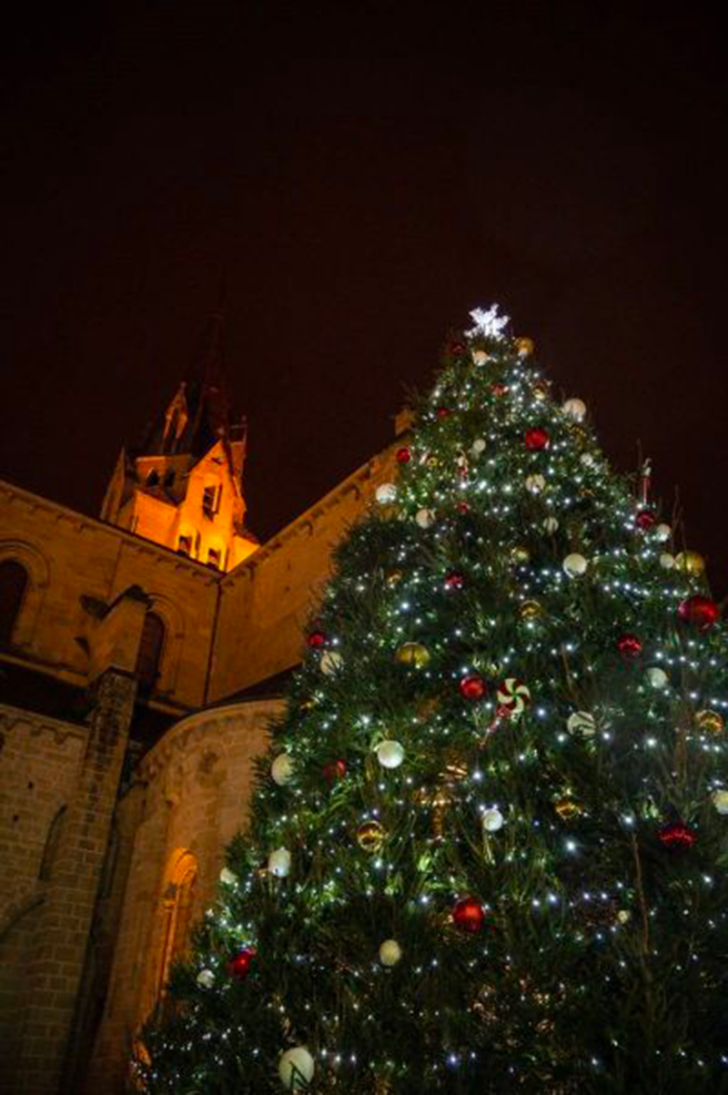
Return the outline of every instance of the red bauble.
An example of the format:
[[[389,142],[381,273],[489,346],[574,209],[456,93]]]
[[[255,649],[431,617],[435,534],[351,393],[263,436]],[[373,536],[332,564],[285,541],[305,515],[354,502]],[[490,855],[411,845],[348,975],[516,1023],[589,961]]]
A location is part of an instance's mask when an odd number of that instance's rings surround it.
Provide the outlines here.
[[[686,825],[682,822],[674,822],[663,825],[658,832],[658,837],[663,846],[672,851],[677,851],[686,850],[692,848],[696,841],[695,833]]]
[[[508,386],[499,382],[495,382],[497,383],[492,384],[490,389],[493,395],[500,397],[504,396],[508,391]]]
[[[638,658],[642,652],[642,643],[638,637],[629,633],[625,633],[618,638],[617,643],[617,648],[624,657],[631,660]]]
[[[461,501],[456,504],[456,508],[459,513],[464,514],[468,513],[470,508],[469,504],[465,501]]]
[[[546,429],[539,427],[529,428],[525,433],[524,438],[526,448],[530,451],[540,451],[548,447],[550,441],[550,437]]]
[[[462,573],[455,571],[450,571],[445,578],[445,585],[447,589],[454,590],[462,590],[465,584],[465,579]]]
[[[320,630],[315,630],[310,632],[307,638],[308,645],[314,649],[319,649],[326,643],[326,636],[324,632]]]
[[[635,523],[638,528],[645,531],[653,527],[657,519],[654,513],[649,510],[639,510],[635,517]]]
[[[462,356],[467,352],[465,344],[459,341],[454,341],[449,344],[449,353],[453,356]]]
[[[328,782],[332,783],[346,775],[347,767],[345,760],[340,758],[325,765],[322,770],[323,776]]]
[[[485,922],[485,912],[481,903],[478,899],[472,896],[468,896],[457,901],[452,911],[452,919],[455,926],[461,931],[474,934],[481,931]]]
[[[437,410],[437,419],[443,419],[447,417],[451,414],[451,409],[444,407],[439,407]]]
[[[720,616],[719,606],[711,598],[697,594],[688,598],[681,603],[678,610],[681,620],[694,626],[699,630],[706,630],[712,627],[718,620]]]
[[[397,450],[396,457],[397,462],[401,464],[405,464],[409,462],[411,458],[411,453],[409,447],[403,447]]]
[[[250,947],[244,947],[233,957],[229,963],[228,968],[231,975],[240,980],[244,980],[247,976],[250,970],[252,963],[256,956],[256,952],[254,948]]]
[[[461,679],[459,686],[461,694],[465,699],[472,701],[478,701],[484,698],[488,691],[486,682],[479,675],[471,675]]]

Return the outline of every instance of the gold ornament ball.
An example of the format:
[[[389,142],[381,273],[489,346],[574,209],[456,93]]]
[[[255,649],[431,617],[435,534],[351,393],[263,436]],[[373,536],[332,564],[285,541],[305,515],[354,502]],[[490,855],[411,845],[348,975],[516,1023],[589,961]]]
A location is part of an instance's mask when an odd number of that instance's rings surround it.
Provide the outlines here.
[[[535,621],[544,615],[544,609],[540,602],[533,600],[528,600],[521,603],[519,607],[519,614],[521,619],[525,621]]]
[[[536,380],[532,387],[532,393],[534,398],[538,401],[543,401],[547,399],[549,395],[549,386],[547,382],[543,380]]]
[[[400,569],[394,569],[387,572],[386,579],[387,584],[391,586],[397,585],[404,577],[404,572]]]
[[[523,357],[531,356],[535,349],[535,343],[530,337],[520,337],[515,340],[515,344],[518,354]]]
[[[719,712],[709,709],[705,709],[696,713],[695,718],[695,723],[700,730],[711,735],[716,736],[721,735],[725,729],[725,723],[723,717]]]
[[[401,664],[414,667],[419,669],[424,667],[429,663],[431,655],[427,647],[420,643],[414,642],[407,642],[398,648],[396,655],[396,660]]]
[[[704,558],[698,552],[687,550],[678,554],[675,558],[675,567],[684,572],[694,576],[699,576],[704,573],[706,566]]]
[[[427,467],[433,468],[437,468],[439,465],[439,459],[435,454],[431,454],[427,456],[426,463]]]
[[[554,808],[559,817],[563,820],[568,821],[580,815],[583,811],[582,806],[570,796],[566,795],[556,801]]]
[[[527,548],[520,546],[516,546],[511,549],[510,555],[511,562],[515,565],[527,565],[530,560],[530,554]]]
[[[358,829],[356,836],[359,846],[366,852],[374,853],[380,849],[385,839],[385,831],[381,823],[375,820],[370,820],[361,824]]]

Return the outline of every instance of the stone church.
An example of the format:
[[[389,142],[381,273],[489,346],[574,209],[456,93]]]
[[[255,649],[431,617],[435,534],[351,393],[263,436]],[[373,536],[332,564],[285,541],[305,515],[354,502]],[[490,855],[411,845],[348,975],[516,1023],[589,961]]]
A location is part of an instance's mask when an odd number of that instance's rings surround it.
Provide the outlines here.
[[[395,446],[369,461],[264,545],[247,528],[243,476],[246,453],[245,423],[232,419],[226,391],[219,316],[212,317],[198,357],[138,451],[122,448],[97,519],[0,480],[0,1091],[5,1095],[112,1095],[127,1089],[129,1052],[140,1024],[163,1001],[170,962],[185,952],[192,926],[213,898],[225,844],[246,822],[254,757],[265,748],[268,722],[280,710],[285,679],[300,659],[303,627],[326,579],[332,548],[367,506],[378,484],[390,476]]]

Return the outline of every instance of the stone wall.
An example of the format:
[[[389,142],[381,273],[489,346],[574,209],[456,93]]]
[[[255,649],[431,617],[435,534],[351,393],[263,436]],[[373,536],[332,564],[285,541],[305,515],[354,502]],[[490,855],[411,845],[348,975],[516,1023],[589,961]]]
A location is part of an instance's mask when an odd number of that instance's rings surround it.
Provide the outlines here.
[[[88,1095],[122,1093],[128,1074],[128,1057],[136,1030],[157,1004],[180,863],[195,871],[191,920],[198,918],[213,899],[226,845],[237,831],[245,826],[253,780],[252,759],[266,749],[268,722],[281,710],[281,701],[257,701],[209,709],[179,722],[147,755],[138,768],[138,782],[120,802],[116,818],[122,830],[133,831],[131,849],[122,853],[128,858],[125,897],[118,931],[109,990],[96,1041],[86,1089]],[[135,820],[127,827],[126,813]]]
[[[5,706],[0,706],[0,1091],[8,1095],[15,1090],[14,1077],[25,1026],[29,1018],[28,973],[34,955],[40,911],[47,900],[54,859],[62,822],[74,795],[88,736],[87,728],[57,721]],[[61,991],[60,985],[51,990],[50,1008],[55,994]]]
[[[0,559],[15,558],[27,569],[30,581],[13,637],[12,654],[60,679],[83,686],[88,680],[94,632],[99,626],[100,613],[131,586],[138,585],[150,598],[152,609],[165,621],[166,637],[159,691],[170,703],[183,709],[201,705],[205,700],[208,657],[216,611],[219,576],[203,566],[117,528],[79,514],[6,483],[0,482]]]
[[[394,447],[370,461],[260,549],[257,553],[222,580],[220,609],[213,656],[210,696],[213,700],[226,697],[290,668],[300,660],[303,628],[314,610],[330,571],[332,551],[353,524],[360,520],[380,483],[392,478],[394,467]]]

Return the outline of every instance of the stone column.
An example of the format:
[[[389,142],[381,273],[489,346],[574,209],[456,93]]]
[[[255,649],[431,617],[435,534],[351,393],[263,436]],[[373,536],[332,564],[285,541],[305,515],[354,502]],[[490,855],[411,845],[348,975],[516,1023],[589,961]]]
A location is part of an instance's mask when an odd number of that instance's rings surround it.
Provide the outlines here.
[[[53,1095],[70,1092],[63,1078],[72,1035],[75,1014],[97,896],[132,716],[137,684],[132,673],[109,668],[99,676],[94,686],[94,707],[90,718],[88,744],[81,765],[75,790],[65,816],[52,869],[38,917],[35,945],[27,967],[27,1006],[18,1072],[19,1087],[25,1095]]]

